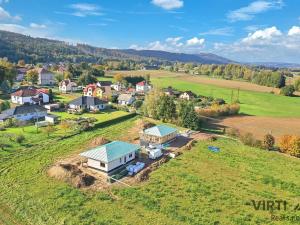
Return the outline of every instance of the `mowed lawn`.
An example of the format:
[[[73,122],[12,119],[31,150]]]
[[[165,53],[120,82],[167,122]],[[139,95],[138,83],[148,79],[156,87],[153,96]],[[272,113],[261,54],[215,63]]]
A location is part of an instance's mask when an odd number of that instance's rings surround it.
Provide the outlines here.
[[[163,165],[150,175],[150,180],[135,187],[116,188],[110,191],[85,191],[74,188],[64,183],[49,178],[46,174],[47,169],[57,160],[83,151],[91,139],[98,136],[103,136],[111,140],[126,135],[126,131],[135,125],[135,118],[124,122],[104,128],[83,133],[61,141],[54,138],[44,139],[29,148],[19,149],[18,153],[5,157],[0,157],[0,224],[88,224],[156,224],[242,224],[294,224],[287,221],[279,223],[273,223],[270,219],[271,213],[266,211],[255,211],[252,206],[248,204],[251,200],[285,200],[289,203],[287,211],[275,211],[274,215],[284,215],[289,216],[300,215],[291,209],[300,199],[300,168],[299,159],[289,157],[273,152],[269,152],[244,146],[234,141],[226,139],[221,139],[214,142],[200,142],[191,150]],[[221,153],[212,153],[206,148],[212,144],[221,148]]]
[[[241,108],[240,112],[249,115],[261,116],[280,117],[300,117],[300,97],[289,97],[266,93],[251,91],[239,90],[239,99]],[[196,83],[189,81],[185,81],[171,77],[151,77],[151,80],[154,85],[160,87],[166,87],[171,86],[182,91],[186,90],[190,90],[200,95],[209,96],[216,98],[221,98],[225,99],[230,104],[232,95],[235,100],[238,95],[238,91],[235,89],[225,88],[212,85]]]

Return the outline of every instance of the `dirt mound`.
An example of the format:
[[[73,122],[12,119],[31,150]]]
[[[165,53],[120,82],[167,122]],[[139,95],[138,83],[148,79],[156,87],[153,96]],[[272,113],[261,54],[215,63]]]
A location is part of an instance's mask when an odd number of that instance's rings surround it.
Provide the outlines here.
[[[140,130],[148,129],[149,128],[154,126],[156,125],[152,123],[141,119],[137,121],[136,122],[136,127]]]
[[[92,140],[89,145],[90,148],[91,146],[91,148],[106,144],[110,141],[106,139],[105,138],[100,136],[101,137],[97,137]]]
[[[48,170],[48,175],[58,180],[66,182],[78,188],[86,187],[90,186],[94,183],[95,179],[96,178],[92,176],[82,172],[78,167],[77,165],[69,164],[57,164],[59,165],[55,165]]]

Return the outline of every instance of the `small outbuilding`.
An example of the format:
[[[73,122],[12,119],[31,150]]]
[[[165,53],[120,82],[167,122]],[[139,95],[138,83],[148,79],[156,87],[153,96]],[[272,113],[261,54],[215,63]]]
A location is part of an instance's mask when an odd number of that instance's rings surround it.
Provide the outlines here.
[[[55,124],[59,122],[59,119],[60,117],[56,115],[52,114],[47,114],[45,117],[45,121],[51,124]]]
[[[173,140],[177,137],[178,130],[172,127],[171,127],[164,125],[159,125],[157,126],[156,126],[146,129],[140,133],[140,136],[141,142],[148,143],[161,144],[169,142]]]
[[[140,150],[140,146],[121,141],[114,141],[103,145],[99,146],[88,151],[82,153],[79,155],[88,159],[87,163],[88,167],[89,167],[100,170],[105,172],[109,172],[135,159],[136,153]]]

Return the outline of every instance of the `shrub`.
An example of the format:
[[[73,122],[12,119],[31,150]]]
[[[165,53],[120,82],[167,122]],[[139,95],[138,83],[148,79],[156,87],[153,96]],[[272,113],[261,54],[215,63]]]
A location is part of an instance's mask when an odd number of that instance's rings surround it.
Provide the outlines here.
[[[240,138],[243,144],[244,142],[244,144],[252,147],[256,147],[257,143],[257,141],[254,137],[253,134],[248,132],[249,133],[242,134],[240,137]]]
[[[215,117],[224,116],[235,115],[239,113],[240,108],[239,104],[235,104],[237,103],[233,104],[226,104],[222,105],[214,104],[210,107],[208,108],[197,108],[196,111],[199,115],[209,117]]]
[[[280,151],[284,153],[289,154],[293,156],[300,157],[300,136],[292,135],[284,135],[279,139],[279,143],[278,143]]]
[[[17,135],[16,138],[16,142],[20,144],[23,142],[24,142],[25,138],[25,136],[21,134],[22,135]]]
[[[275,138],[270,134],[266,134],[263,139],[263,143],[261,144],[263,144],[263,148],[267,149],[268,150],[272,150],[274,146],[275,142]]]
[[[281,95],[288,96],[293,96],[293,94],[295,91],[295,89],[293,85],[288,85],[286,86],[282,88],[281,87],[280,93]]]
[[[226,134],[233,137],[239,137],[240,135],[240,131],[236,128],[228,128],[230,129],[226,129]]]

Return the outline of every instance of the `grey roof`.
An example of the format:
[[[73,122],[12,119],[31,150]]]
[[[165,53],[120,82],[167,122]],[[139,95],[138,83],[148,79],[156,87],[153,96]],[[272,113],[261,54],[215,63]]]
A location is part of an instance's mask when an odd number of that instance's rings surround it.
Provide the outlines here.
[[[119,101],[124,101],[128,102],[132,97],[132,95],[130,94],[121,94],[118,98]]]
[[[86,96],[82,96],[78,98],[73,100],[68,104],[72,105],[89,106],[87,107],[91,106],[94,106],[103,104],[107,104],[107,102],[100,99],[96,97]]]
[[[176,130],[175,128],[164,125],[159,125],[157,126],[156,126],[149,128],[145,130],[144,129],[144,133],[150,135],[159,137],[163,137],[172,133],[177,132],[177,128]]]
[[[47,112],[47,109],[44,108],[38,105],[20,105],[22,106],[17,106],[14,108],[9,109],[2,112],[2,114],[0,114],[0,118],[4,117],[6,118],[17,115],[31,113],[43,112]]]
[[[110,81],[98,81],[99,86],[111,86],[112,84],[112,82]]]
[[[140,149],[140,146],[121,141],[114,141],[107,144],[99,146],[88,151],[81,153],[80,156],[108,163],[109,162],[113,161],[133,152],[134,152]]]

